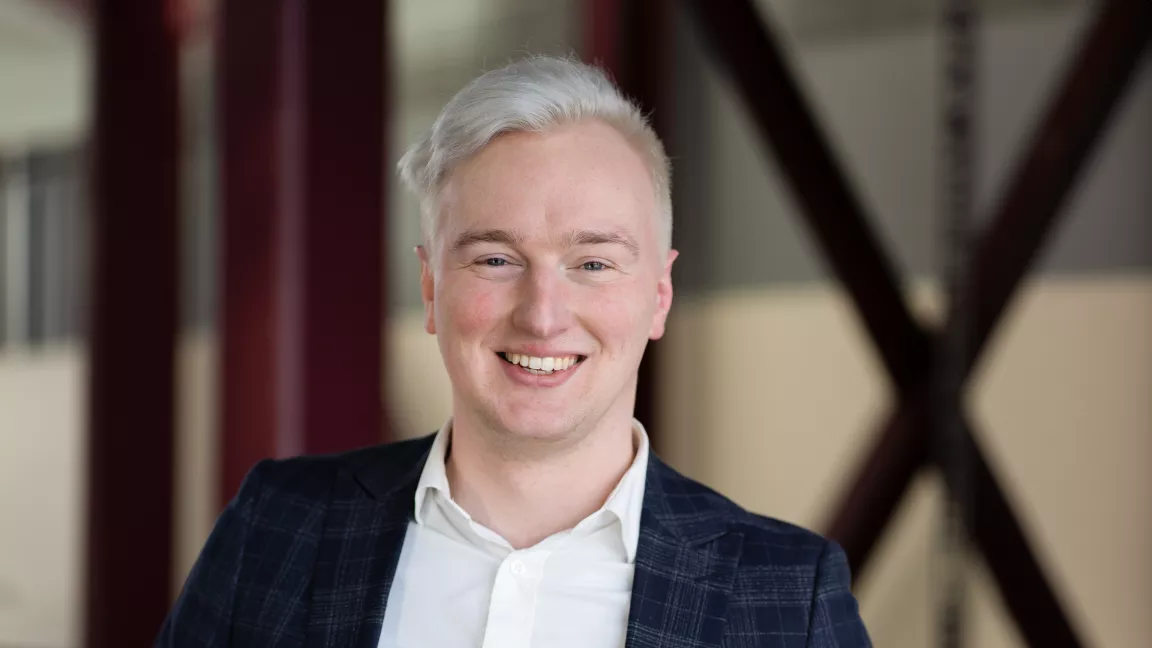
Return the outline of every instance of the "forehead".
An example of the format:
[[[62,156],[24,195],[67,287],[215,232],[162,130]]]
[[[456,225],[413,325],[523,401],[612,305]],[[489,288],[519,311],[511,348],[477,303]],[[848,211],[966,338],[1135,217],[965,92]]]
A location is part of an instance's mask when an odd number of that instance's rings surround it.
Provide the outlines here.
[[[591,121],[559,126],[542,133],[511,133],[499,137],[450,174],[441,194],[441,234],[477,228],[515,228],[532,237],[585,228],[600,228],[629,231],[644,245],[654,243],[657,209],[651,175],[638,151],[616,129],[600,122]]]

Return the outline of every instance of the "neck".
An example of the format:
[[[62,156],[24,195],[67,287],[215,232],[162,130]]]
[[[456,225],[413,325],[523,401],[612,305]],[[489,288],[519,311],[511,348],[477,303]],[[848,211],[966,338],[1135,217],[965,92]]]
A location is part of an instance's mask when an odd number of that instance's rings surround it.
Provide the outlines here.
[[[453,499],[475,520],[504,537],[516,549],[532,546],[551,535],[571,528],[601,507],[631,464],[635,454],[631,417],[605,423],[576,443],[562,449],[512,449],[489,433],[465,420],[453,420],[451,446],[446,468]]]

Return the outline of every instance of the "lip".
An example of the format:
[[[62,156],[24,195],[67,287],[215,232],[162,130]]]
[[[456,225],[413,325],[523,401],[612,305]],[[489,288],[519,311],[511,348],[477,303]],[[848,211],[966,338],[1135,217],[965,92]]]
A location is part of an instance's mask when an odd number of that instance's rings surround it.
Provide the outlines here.
[[[493,356],[495,361],[502,365],[505,375],[516,384],[529,387],[544,388],[555,388],[564,384],[572,378],[576,373],[582,369],[584,362],[579,363],[565,370],[547,375],[535,375],[523,370],[519,365],[514,365],[494,353]],[[508,353],[526,353],[530,355],[536,354],[525,351],[510,351]],[[582,355],[574,353],[557,353],[558,356],[569,355]],[[557,357],[555,356],[535,356],[539,357]]]

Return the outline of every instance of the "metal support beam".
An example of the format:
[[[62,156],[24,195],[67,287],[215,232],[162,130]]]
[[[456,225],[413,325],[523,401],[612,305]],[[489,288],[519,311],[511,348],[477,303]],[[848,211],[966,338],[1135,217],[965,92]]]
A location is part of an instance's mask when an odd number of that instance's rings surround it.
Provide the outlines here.
[[[300,189],[299,238],[292,240],[300,288],[298,341],[301,346],[297,418],[304,424],[305,453],[328,453],[379,443],[385,439],[383,416],[383,355],[385,275],[384,255],[385,187],[390,170],[385,168],[388,72],[386,58],[388,2],[381,0],[353,3],[307,0],[302,49],[292,60],[302,64],[295,76],[301,80],[302,136],[298,153],[302,169],[296,186]]]
[[[722,8],[693,1],[705,29],[748,103],[765,139],[784,163],[782,167],[838,278],[847,287],[901,395],[900,403],[837,510],[829,535],[842,541],[855,571],[860,571],[916,471],[928,461],[930,337],[911,320],[885,258],[813,122],[771,36],[751,2],[725,3]],[[1140,59],[1152,32],[1152,6],[1143,0],[1112,0],[1103,7],[1075,64],[1040,128],[997,213],[995,224],[980,246],[968,297],[957,306],[974,310],[970,370],[1033,258]],[[967,426],[965,438],[973,461],[973,508],[965,517],[973,522],[970,531],[989,564],[1008,606],[1030,645],[1076,646],[1080,644],[1019,523]]]
[[[149,0],[93,0],[95,50],[92,184],[90,361],[87,481],[87,530],[83,643],[90,648],[150,645],[166,613],[171,593],[175,335],[177,326],[178,122],[177,38],[165,3]]]
[[[1059,89],[1054,95],[1014,173],[1004,195],[993,210],[993,225],[979,243],[973,278],[967,283],[972,293],[958,307],[974,309],[969,371],[975,365],[1002,314],[1037,256],[1094,149],[1142,60],[1152,37],[1152,3],[1147,0],[1107,0],[1102,3]]]
[[[853,485],[835,511],[830,535],[841,542],[855,571],[859,573],[880,534],[895,511],[907,487],[928,456],[928,438],[920,432],[927,426],[928,407],[918,404],[926,397],[932,364],[932,340],[911,315],[900,292],[895,273],[865,213],[783,59],[783,53],[756,7],[748,0],[718,4],[689,0],[705,35],[746,102],[767,147],[782,161],[780,168],[818,244],[838,281],[846,288],[902,401],[901,410],[884,425],[866,461],[851,481]]]
[[[1059,215],[1059,208],[1075,184],[1076,176],[1085,163],[1141,59],[1142,52],[1152,34],[1152,5],[1134,0],[1114,0],[1104,6],[1081,49],[1080,54],[1046,114],[1003,200],[998,205],[992,227],[979,243],[972,281],[967,282],[971,292],[959,307],[975,309],[973,343],[969,346],[968,371],[972,371],[999,319]],[[910,409],[925,402],[926,393],[905,397],[900,409],[890,417],[883,434],[839,510],[831,528],[853,538],[861,527],[848,521],[862,514],[847,511],[861,507],[865,501],[895,505],[900,499],[891,482],[894,473],[899,481],[912,476],[912,460],[896,461],[879,448],[900,447],[910,437],[904,426]],[[872,543],[848,542],[854,566],[863,566]],[[884,524],[872,519],[868,525],[882,530]],[[884,475],[884,480],[863,477],[863,475]],[[985,462],[981,459],[981,470],[988,470]],[[890,495],[882,497],[875,487]],[[895,467],[896,471],[876,472]]]
[[[223,269],[220,294],[221,438],[219,443],[222,479],[220,497],[226,500],[235,495],[245,474],[259,459],[299,452],[304,443],[298,438],[288,438],[286,426],[278,424],[278,387],[284,378],[280,365],[281,348],[280,253],[284,224],[281,212],[285,121],[281,66],[284,49],[284,1],[272,0],[265,2],[222,2],[217,42],[217,75],[220,122],[220,257]]]
[[[848,486],[832,509],[830,521],[825,527],[827,535],[837,541],[845,551],[853,573],[858,578],[864,573],[869,557],[887,525],[894,515],[915,476],[929,461],[930,439],[924,432],[930,423],[929,396],[926,386],[921,393],[901,401],[877,432],[867,456],[847,481]]]
[[[702,0],[686,0],[708,40],[743,99],[764,142],[781,162],[780,171],[834,274],[852,296],[864,326],[878,347],[880,358],[900,392],[915,387],[930,365],[931,342],[907,309],[894,270],[871,227],[866,212],[815,119],[787,65],[781,48],[752,0],[735,0],[719,3]]]
[[[973,278],[967,283],[971,293],[956,306],[971,311],[968,373],[973,370],[997,324],[1056,223],[1062,207],[1106,127],[1152,39],[1152,4],[1144,0],[1110,0],[1101,7],[1060,90],[1056,93],[994,214],[993,226],[979,244]],[[1025,534],[986,460],[981,455],[968,425],[969,455],[975,458],[971,480],[973,510],[967,512],[973,538],[987,562],[1008,607],[1030,646],[1082,646]]]
[[[260,3],[222,3],[219,69],[223,141],[222,179],[223,285],[222,498],[231,498],[251,465],[263,457],[333,452],[383,441],[383,399],[385,140],[387,77],[386,54],[387,2],[339,4],[317,0],[271,0]]]

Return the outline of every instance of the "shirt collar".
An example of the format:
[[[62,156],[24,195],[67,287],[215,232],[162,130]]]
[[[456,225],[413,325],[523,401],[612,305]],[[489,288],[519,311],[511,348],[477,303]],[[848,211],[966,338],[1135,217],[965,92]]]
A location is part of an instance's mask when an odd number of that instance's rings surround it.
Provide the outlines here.
[[[446,473],[446,459],[451,430],[450,418],[437,433],[418,482],[415,497],[415,506],[414,510],[416,523],[424,526],[424,506],[429,490],[440,491],[446,499],[451,499],[450,488]]]
[[[645,487],[645,480],[649,457],[649,441],[645,428],[638,420],[633,419],[632,427],[634,443],[636,450],[633,462],[607,499],[603,508],[615,514],[620,521],[623,542],[629,563],[635,562],[640,530]]]
[[[633,419],[632,425],[635,456],[630,466],[608,497],[600,511],[610,512],[619,519],[623,543],[629,562],[634,562],[637,550],[645,487],[645,480],[650,450],[648,436],[644,427],[638,420]],[[416,524],[424,525],[425,515],[424,511],[429,491],[439,491],[446,500],[451,500],[451,493],[446,471],[446,457],[451,435],[451,419],[437,433],[420,476],[415,495],[414,510]]]

